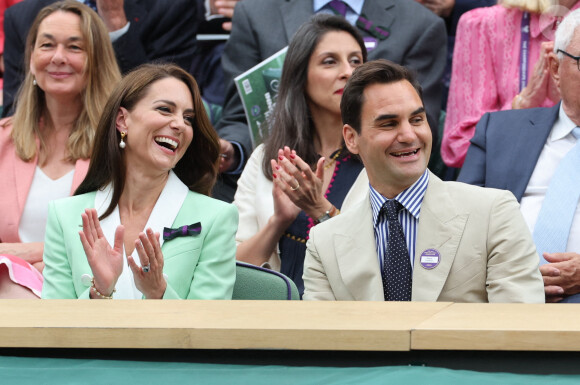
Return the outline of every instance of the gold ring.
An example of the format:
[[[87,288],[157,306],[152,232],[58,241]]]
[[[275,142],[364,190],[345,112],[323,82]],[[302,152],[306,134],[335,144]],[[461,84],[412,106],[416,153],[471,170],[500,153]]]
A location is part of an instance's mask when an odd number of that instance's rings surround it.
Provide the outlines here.
[[[291,190],[294,191],[298,190],[300,187],[300,185],[298,181],[296,179],[297,184],[296,187],[291,187]]]

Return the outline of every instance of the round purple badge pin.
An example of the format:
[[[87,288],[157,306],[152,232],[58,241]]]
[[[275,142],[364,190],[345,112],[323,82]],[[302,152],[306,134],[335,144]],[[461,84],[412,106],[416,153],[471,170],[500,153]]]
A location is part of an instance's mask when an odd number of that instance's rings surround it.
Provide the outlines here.
[[[440,254],[437,250],[433,249],[428,249],[424,251],[423,251],[420,257],[420,262],[422,267],[426,269],[432,269],[436,267],[440,262],[441,258]]]

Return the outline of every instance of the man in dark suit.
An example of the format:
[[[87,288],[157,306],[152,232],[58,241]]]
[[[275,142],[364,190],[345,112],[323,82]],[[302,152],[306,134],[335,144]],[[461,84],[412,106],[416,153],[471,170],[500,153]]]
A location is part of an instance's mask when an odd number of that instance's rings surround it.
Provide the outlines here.
[[[226,92],[223,118],[216,128],[221,139],[222,151],[227,156],[221,165],[222,178],[220,187],[214,196],[231,201],[235,192],[237,177],[252,150],[252,146],[244,111],[233,78],[254,66],[286,46],[300,25],[317,12],[335,13],[327,1],[283,0],[243,0],[238,3],[235,9],[231,34],[222,57],[222,63],[226,79]],[[347,5],[346,19],[353,24],[361,17],[369,21],[371,25],[386,31],[386,35],[375,36],[358,23],[359,30],[365,39],[369,53],[369,60],[384,58],[406,66],[416,72],[424,90],[424,99],[430,124],[436,138],[441,100],[441,78],[446,64],[446,33],[443,21],[423,6],[412,0],[351,0],[343,2]]]
[[[580,124],[580,58],[573,55],[580,54],[580,11],[574,11],[566,17],[557,30],[553,52],[550,56],[550,71],[555,84],[559,89],[562,101],[554,107],[494,112],[485,114],[478,124],[458,180],[476,185],[510,190],[521,203],[521,211],[534,237],[538,251],[546,263],[539,267],[544,279],[546,301],[556,302],[563,299],[567,302],[580,302],[580,268],[580,216],[577,198],[572,198],[571,207],[551,206],[549,196],[560,197],[556,186],[567,186],[554,182],[560,179],[574,181],[575,169],[580,168],[580,164],[572,164],[572,168],[565,166],[568,155],[574,156],[577,139],[576,133]],[[548,227],[556,228],[566,221],[565,216],[569,219],[564,231],[559,230],[558,234],[564,235],[557,249],[545,247],[538,226],[545,226],[545,218],[549,219]],[[573,183],[571,187],[562,189],[564,196],[573,196],[579,185]],[[554,215],[555,210],[563,210],[563,215]]]
[[[197,32],[198,19],[204,15],[199,13],[199,8],[187,0],[95,0],[97,11],[110,31],[114,49],[121,71],[124,73],[144,63],[158,60],[173,62],[188,70],[191,64],[196,43],[195,37]],[[56,1],[54,0],[26,0],[7,9],[5,13],[5,40],[4,61],[5,65],[3,99],[4,103],[3,115],[12,114],[12,105],[23,78],[25,44],[29,28],[40,9]]]

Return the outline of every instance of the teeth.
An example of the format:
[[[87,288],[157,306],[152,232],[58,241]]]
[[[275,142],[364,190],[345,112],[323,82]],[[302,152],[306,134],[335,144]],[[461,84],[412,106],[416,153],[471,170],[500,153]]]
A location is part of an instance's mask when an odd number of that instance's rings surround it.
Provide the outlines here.
[[[153,139],[158,143],[164,143],[168,144],[171,148],[171,149],[175,150],[177,148],[178,144],[177,142],[173,140],[166,137],[157,137]]]
[[[406,156],[410,156],[416,154],[418,151],[418,149],[413,151],[408,152],[404,152],[394,153],[391,155],[399,157]]]

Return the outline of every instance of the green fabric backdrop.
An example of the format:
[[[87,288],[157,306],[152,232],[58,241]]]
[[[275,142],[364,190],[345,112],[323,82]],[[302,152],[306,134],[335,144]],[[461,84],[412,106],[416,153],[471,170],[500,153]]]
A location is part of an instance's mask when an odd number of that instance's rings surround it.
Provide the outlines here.
[[[580,383],[580,375],[531,375],[500,373],[487,373],[426,367],[398,366],[361,368],[301,367],[203,364],[189,363],[147,362],[79,359],[66,359],[15,357],[0,357],[0,384],[30,385],[53,384],[65,385],[72,384],[110,384],[137,385],[160,384],[166,385],[177,384],[181,385],[188,384],[249,384],[256,385],[287,384],[291,385],[348,384],[364,385],[369,384],[442,385],[464,384],[475,385],[504,384],[523,384],[527,385],[544,384],[559,385]]]

